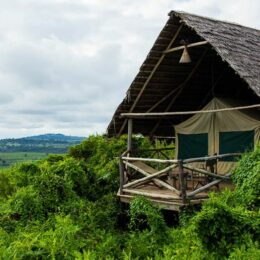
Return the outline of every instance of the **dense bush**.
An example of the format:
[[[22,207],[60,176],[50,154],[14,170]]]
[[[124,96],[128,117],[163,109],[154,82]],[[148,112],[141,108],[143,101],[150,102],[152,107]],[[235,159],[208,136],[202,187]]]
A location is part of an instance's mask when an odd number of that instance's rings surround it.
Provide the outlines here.
[[[141,230],[147,228],[152,232],[157,233],[165,232],[166,228],[166,224],[165,223],[162,215],[160,211],[157,207],[153,206],[151,202],[145,198],[140,196],[135,198],[130,205],[130,226],[132,230]]]
[[[257,214],[252,212],[250,212],[241,207],[231,207],[223,202],[219,197],[212,197],[204,206],[201,211],[193,220],[196,226],[196,232],[202,243],[204,247],[211,252],[218,252],[219,255],[227,256],[228,254],[235,244],[239,245],[244,243],[243,239],[245,235],[250,235],[251,239],[255,236],[260,227],[256,220]]]
[[[8,170],[4,169],[6,170],[2,170],[0,174],[0,202],[1,204],[1,199],[7,199],[8,195],[9,195],[13,192],[14,188],[15,187],[11,184],[9,168]]]
[[[245,154],[239,162],[238,166],[234,172],[233,180],[236,185],[237,189],[236,195],[240,198],[239,202],[248,208],[253,208],[257,209],[260,205],[260,190],[259,186],[260,182],[260,145],[254,152]]]
[[[259,241],[260,235],[260,215],[259,206],[260,184],[260,151],[259,146],[255,151],[244,155],[239,162],[237,167],[233,174],[233,179],[236,186],[235,190],[232,192],[228,190],[223,191],[221,194],[213,194],[207,202],[203,205],[202,209],[192,220],[195,227],[195,231],[202,242],[204,247],[211,252],[218,252],[218,255],[222,256],[228,256],[235,247],[248,247],[248,245],[252,245],[252,241]]]
[[[116,139],[108,139],[102,136],[91,136],[81,144],[73,147],[67,155],[61,156],[50,156],[46,159],[37,163],[23,163],[0,172],[0,259],[132,259],[259,259],[260,216],[259,209],[259,175],[260,149],[247,154],[243,157],[234,173],[233,179],[236,184],[236,189],[232,192],[227,190],[219,194],[212,194],[210,198],[202,207],[200,211],[188,208],[180,214],[180,225],[174,228],[167,227],[161,211],[146,199],[142,197],[135,197],[128,210],[121,206],[116,196],[118,185],[118,157],[126,148],[126,136]],[[154,147],[147,138],[135,137],[133,146],[148,149]],[[130,221],[125,225],[119,220],[123,216]],[[156,143],[157,147],[167,145],[162,143]],[[170,152],[168,156],[173,157]]]

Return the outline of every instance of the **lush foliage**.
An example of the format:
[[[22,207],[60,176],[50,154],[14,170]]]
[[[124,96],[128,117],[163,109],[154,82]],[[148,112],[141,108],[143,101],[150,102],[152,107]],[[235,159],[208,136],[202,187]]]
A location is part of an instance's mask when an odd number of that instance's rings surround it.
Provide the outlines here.
[[[233,177],[234,182],[237,186],[237,192],[240,199],[240,203],[244,205],[245,207],[255,209],[259,208],[260,204],[260,191],[259,187],[260,179],[260,147],[259,145],[254,153],[250,153],[246,154],[240,162],[237,168]]]
[[[154,206],[146,199],[142,197],[136,197],[128,208],[120,204],[116,196],[118,185],[118,157],[126,148],[126,136],[116,139],[107,139],[102,136],[91,136],[82,143],[72,148],[67,156],[51,156],[37,163],[22,163],[0,172],[0,259],[124,259],[259,259],[260,253],[259,247],[260,227],[259,199],[260,149],[245,155],[239,163],[233,178],[237,188],[233,191],[224,191],[220,195],[212,194],[210,199],[203,205],[200,211],[189,208],[182,212],[174,228],[167,226],[161,210]],[[138,137],[134,141],[134,146],[144,148],[154,147],[147,139]],[[157,147],[166,144],[156,143]]]

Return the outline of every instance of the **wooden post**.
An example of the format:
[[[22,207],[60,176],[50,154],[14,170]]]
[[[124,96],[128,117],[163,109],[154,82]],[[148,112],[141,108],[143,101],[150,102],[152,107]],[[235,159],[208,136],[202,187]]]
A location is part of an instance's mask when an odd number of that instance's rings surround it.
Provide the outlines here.
[[[132,139],[133,125],[133,121],[132,119],[128,119],[128,137],[127,146],[127,150],[131,151],[132,149]]]
[[[186,201],[186,185],[184,175],[183,165],[183,161],[181,160],[180,159],[178,163],[179,167],[179,182],[180,184],[181,196],[184,204]]]
[[[132,140],[133,124],[133,119],[128,119],[128,133],[127,146],[127,150],[129,151],[127,155],[127,157],[130,157],[130,153],[132,153]],[[130,176],[130,170],[128,166],[127,165],[126,171],[128,176]]]
[[[119,193],[122,194],[123,194],[124,177],[124,166],[123,161],[121,155],[120,158],[119,164],[120,180],[120,184]]]

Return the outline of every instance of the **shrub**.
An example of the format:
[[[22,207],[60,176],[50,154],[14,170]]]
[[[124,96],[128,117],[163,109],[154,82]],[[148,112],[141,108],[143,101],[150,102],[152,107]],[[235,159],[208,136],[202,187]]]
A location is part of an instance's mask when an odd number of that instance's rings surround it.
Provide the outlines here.
[[[233,176],[233,180],[236,185],[236,192],[238,200],[238,203],[242,204],[248,208],[259,208],[260,204],[260,146],[253,152],[245,154],[239,162],[238,166],[234,172]]]
[[[72,189],[78,196],[86,198],[92,200],[96,198],[95,189],[96,185],[95,184],[96,181],[94,175],[89,172],[86,167],[85,163],[72,158],[64,158],[64,160],[59,160],[50,164],[46,164],[41,167],[45,175],[49,176],[56,175],[63,179],[65,182],[70,184]]]
[[[73,185],[71,181],[67,181],[61,176],[55,174],[49,173],[41,173],[43,174],[39,175],[37,179],[35,184],[35,188],[38,190],[40,198],[44,207],[46,211],[51,212],[56,212],[60,211],[62,204],[71,199],[76,197],[76,195],[73,191],[72,189]]]
[[[12,185],[10,178],[10,171],[9,169],[7,170],[0,170],[0,199],[7,199],[9,195],[11,195],[14,190],[14,185]]]
[[[54,155],[49,155],[45,160],[50,164],[51,164],[64,160],[64,156],[63,155],[59,155],[53,154]]]
[[[114,194],[110,193],[111,194],[105,195],[100,199],[94,202],[89,202],[87,203],[83,221],[85,222],[85,227],[86,225],[87,229],[95,230],[96,227],[103,229],[110,230],[112,231],[115,228],[117,219],[117,213],[119,209],[119,207],[117,199]]]
[[[162,244],[158,242],[158,236],[154,233],[148,230],[145,230],[137,232],[132,232],[128,234],[126,241],[125,248],[125,254],[132,257],[129,259],[149,259],[149,257],[153,257],[159,250],[161,253]]]
[[[13,241],[10,241],[3,246],[0,252],[0,258],[7,259],[69,259],[73,259],[74,251],[80,250],[83,245],[77,238],[77,234],[79,227],[73,223],[69,216],[56,216],[54,222],[54,226],[49,226],[49,220],[43,225],[33,223],[25,228],[21,227],[17,228],[16,232],[14,233],[15,237],[13,235]],[[1,249],[1,242],[0,247]]]
[[[136,230],[140,229],[147,228],[153,232],[161,233],[165,233],[166,229],[166,225],[164,221],[163,217],[159,209],[153,205],[152,204],[149,200],[144,197],[140,196],[137,196],[131,201],[130,206],[130,227],[132,230]]]
[[[123,236],[121,236],[115,233],[108,230],[102,229],[98,229],[100,228],[96,227],[95,231],[90,232],[83,240],[85,245],[83,249],[87,252],[95,252],[94,256],[95,254],[96,259],[121,259],[122,251],[121,249],[122,245]]]
[[[215,251],[220,255],[227,256],[230,251],[234,246],[235,244],[239,244],[243,243],[243,235],[248,234],[252,237],[256,236],[259,228],[259,221],[255,222],[256,218],[256,213],[245,210],[243,207],[231,207],[223,201],[221,196],[216,196],[212,195],[209,201],[206,202],[203,206],[202,211],[197,214],[193,219],[195,227],[195,230],[202,242],[205,248],[212,252]]]
[[[259,247],[257,243],[252,243],[251,241],[251,243],[249,246],[243,245],[234,249],[233,250],[230,255],[228,259],[233,260],[249,260],[247,259],[254,260],[258,260],[260,255],[260,251]]]
[[[14,220],[19,220],[24,223],[26,223],[33,220],[38,220],[42,221],[45,217],[44,208],[39,194],[37,190],[35,190],[33,186],[29,186],[20,188],[17,191],[9,200],[10,209],[11,213],[10,217]]]
[[[77,159],[84,160],[87,164],[88,172],[91,176],[95,176],[96,180],[96,189],[95,193],[99,195],[97,198],[99,198],[111,191],[116,191],[118,188],[119,179],[118,168],[118,158],[121,153],[126,149],[126,137],[122,137],[118,139],[107,139],[103,136],[91,136],[86,140],[81,143],[81,144],[71,148],[69,154],[73,157]]]
[[[28,185],[32,185],[34,182],[35,177],[37,177],[40,173],[40,169],[35,163],[27,162],[23,162],[23,163],[13,166],[10,171],[10,179],[12,184],[16,187],[24,187]]]
[[[50,229],[46,231],[41,234],[38,241],[37,246],[46,252],[46,256],[51,256],[52,259],[58,259],[56,258],[64,259],[64,257],[68,258],[72,258],[74,251],[80,249],[83,245],[77,238],[77,234],[80,229],[77,225],[74,224],[69,216],[61,217],[63,216],[56,216],[55,221],[55,227]]]
[[[167,242],[167,244],[165,243],[162,249],[162,252],[156,253],[155,259],[170,259],[174,260],[185,259],[189,259],[193,260],[202,259],[209,260],[218,259],[216,254],[210,252],[204,248],[202,243],[194,229],[193,225],[189,225],[188,227],[182,228],[173,229],[169,230],[169,236]]]

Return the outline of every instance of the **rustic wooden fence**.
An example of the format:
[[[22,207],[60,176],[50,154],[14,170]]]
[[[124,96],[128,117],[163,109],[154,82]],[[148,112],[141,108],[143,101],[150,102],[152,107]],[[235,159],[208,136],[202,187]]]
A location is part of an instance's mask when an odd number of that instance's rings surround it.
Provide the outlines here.
[[[128,193],[136,195],[141,195],[148,196],[152,198],[171,199],[176,198],[176,194],[185,204],[189,200],[202,198],[202,199],[208,196],[204,194],[199,196],[199,194],[208,190],[215,185],[218,189],[218,185],[222,182],[229,182],[231,174],[220,175],[217,171],[218,160],[229,157],[240,156],[240,153],[234,153],[187,159],[183,160],[169,159],[167,155],[163,152],[169,148],[165,148],[161,149],[156,149],[144,150],[146,151],[150,151],[165,157],[165,159],[132,157],[130,155],[130,150],[125,151],[120,157],[120,185],[119,194]],[[172,194],[158,194],[147,193],[143,191],[138,191],[135,187],[145,184],[149,182],[153,182],[157,186],[164,189],[170,190]],[[138,172],[143,177],[136,179],[130,180],[130,176],[131,171]],[[204,169],[193,166],[194,163],[203,162],[203,164],[207,166]],[[161,165],[156,169],[151,167],[146,163],[156,163]],[[167,176],[169,180],[174,180],[171,182],[163,180],[160,178]],[[206,169],[210,167],[210,171]]]

